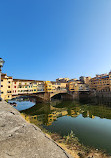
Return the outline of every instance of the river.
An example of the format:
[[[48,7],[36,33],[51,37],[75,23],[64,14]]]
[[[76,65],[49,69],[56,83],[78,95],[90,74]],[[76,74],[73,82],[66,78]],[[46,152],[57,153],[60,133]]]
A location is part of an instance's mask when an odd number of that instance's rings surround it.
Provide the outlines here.
[[[71,130],[75,133],[76,137],[78,137],[80,142],[85,145],[88,146],[93,147],[97,149],[101,149],[106,151],[106,152],[111,154],[111,106],[109,101],[108,105],[106,102],[96,102],[96,104],[73,101],[53,101],[49,103],[36,103],[28,101],[23,101],[21,102],[17,101],[17,105],[16,109],[20,110],[22,115],[28,122],[33,123],[38,126],[41,126],[50,132],[55,132],[63,136],[70,134]]]

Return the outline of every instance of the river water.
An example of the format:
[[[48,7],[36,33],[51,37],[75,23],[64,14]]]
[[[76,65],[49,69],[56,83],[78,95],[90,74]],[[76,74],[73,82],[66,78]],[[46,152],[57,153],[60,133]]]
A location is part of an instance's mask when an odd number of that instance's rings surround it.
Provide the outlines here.
[[[38,126],[41,126],[46,129],[50,132],[55,132],[61,135],[62,136],[70,134],[71,130],[72,130],[79,139],[82,144],[99,149],[105,150],[106,152],[111,154],[111,106],[109,101],[107,105],[105,102],[96,102],[96,104],[73,101],[53,101],[50,103],[40,103],[36,104],[29,101],[21,101],[23,102],[19,102],[16,108],[21,111],[22,116],[29,122],[33,123]]]

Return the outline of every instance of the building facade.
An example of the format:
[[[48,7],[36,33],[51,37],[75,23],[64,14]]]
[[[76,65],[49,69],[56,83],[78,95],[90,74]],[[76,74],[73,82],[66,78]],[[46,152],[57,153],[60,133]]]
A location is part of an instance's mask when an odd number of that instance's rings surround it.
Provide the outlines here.
[[[13,87],[13,78],[11,76],[7,76],[7,74],[2,74],[1,77],[1,97],[3,100],[12,99]]]
[[[63,82],[61,83],[66,82],[70,79],[68,78],[59,78],[55,80],[57,81],[55,82]]]
[[[90,79],[89,84],[90,89],[93,90],[100,92],[107,92],[111,91],[111,72],[108,73],[110,74],[106,74],[96,75],[96,77]]]
[[[7,76],[7,74],[2,74],[1,77],[1,98],[4,100],[11,99],[16,96],[19,95],[26,94],[24,95],[35,93],[42,91],[44,91],[45,90],[44,85],[44,81],[32,80],[15,79],[14,80],[11,76]]]
[[[78,79],[77,81],[69,82],[68,81],[67,87],[68,91],[72,92],[71,91],[73,92],[82,91],[89,91],[89,86],[88,85],[83,83],[84,82],[80,82]]]
[[[13,77],[7,75],[2,73],[1,78],[1,96],[3,100],[12,99],[12,97],[16,97],[15,96],[24,94],[25,95],[40,92],[49,92],[53,93],[59,91],[66,91],[73,92],[82,91],[86,91],[93,90],[99,92],[111,92],[111,72],[107,73],[109,74],[104,74],[96,75],[94,78],[81,76],[80,79],[81,80],[73,79],[69,80],[69,78],[59,78],[55,80],[57,81],[49,81],[31,80],[17,79],[13,79]]]

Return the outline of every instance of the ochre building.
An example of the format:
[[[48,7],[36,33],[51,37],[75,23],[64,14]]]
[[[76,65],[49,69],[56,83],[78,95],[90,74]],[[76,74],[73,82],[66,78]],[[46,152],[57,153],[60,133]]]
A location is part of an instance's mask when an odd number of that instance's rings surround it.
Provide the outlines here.
[[[89,87],[91,90],[95,90],[99,92],[107,92],[111,91],[111,72],[108,73],[110,74],[106,74],[96,75],[96,77],[90,79],[89,83]]]

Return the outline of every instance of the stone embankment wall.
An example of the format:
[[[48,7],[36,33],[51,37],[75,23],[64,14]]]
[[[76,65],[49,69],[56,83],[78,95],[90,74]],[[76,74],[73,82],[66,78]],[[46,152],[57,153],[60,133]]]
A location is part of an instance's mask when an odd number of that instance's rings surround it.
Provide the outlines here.
[[[91,98],[96,97],[105,98],[109,98],[110,100],[111,96],[111,92],[103,92],[91,91],[89,94],[90,99]]]
[[[21,116],[19,112],[10,105],[3,101],[1,102],[0,103],[0,158],[71,158],[71,156],[69,155],[60,147],[51,139],[46,136],[38,127],[32,124],[26,122]]]
[[[98,97],[111,98],[111,92],[96,92],[96,96]]]

